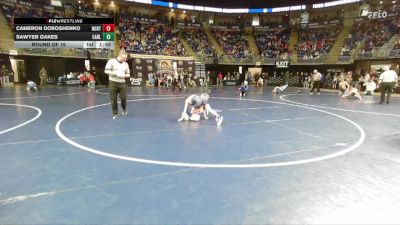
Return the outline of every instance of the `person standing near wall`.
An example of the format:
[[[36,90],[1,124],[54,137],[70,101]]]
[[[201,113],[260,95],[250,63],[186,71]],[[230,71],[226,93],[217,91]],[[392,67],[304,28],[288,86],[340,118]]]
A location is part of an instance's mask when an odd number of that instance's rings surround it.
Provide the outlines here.
[[[219,72],[217,76],[217,86],[222,86],[223,75],[222,72]]]
[[[205,74],[205,79],[204,83],[207,89],[209,87],[207,86],[211,86],[210,85],[209,81],[210,83],[210,78],[211,74],[210,71],[207,71],[206,76]]]
[[[283,76],[284,85],[287,85],[289,82],[289,71],[286,71]]]
[[[101,83],[99,77],[97,73],[96,68],[94,65],[91,70],[91,73],[95,79],[95,84],[100,85],[101,85]]]
[[[9,73],[5,65],[2,65],[0,72],[0,86],[7,86],[8,84],[8,82],[6,82],[8,79]]]
[[[130,78],[130,72],[128,63],[126,61],[128,56],[126,52],[121,51],[117,58],[112,59],[108,60],[108,61],[105,67],[105,72],[109,77],[110,95],[113,119],[118,119],[118,104],[117,99],[119,94],[121,102],[122,114],[123,116],[127,115],[126,104],[127,106],[127,87],[125,82],[125,78]]]
[[[383,104],[385,101],[385,95],[387,91],[386,103],[389,104],[391,95],[393,91],[393,88],[397,87],[398,83],[398,76],[395,70],[391,70],[390,67],[386,67],[385,70],[385,72],[381,73],[379,79],[379,83],[381,87],[381,95],[380,102],[378,103]]]
[[[40,82],[40,86],[46,85],[47,82],[48,74],[45,68],[43,66],[39,72]]]
[[[357,72],[356,71],[354,75],[353,73],[352,80],[352,87],[358,88],[359,84],[360,75],[358,71]]]

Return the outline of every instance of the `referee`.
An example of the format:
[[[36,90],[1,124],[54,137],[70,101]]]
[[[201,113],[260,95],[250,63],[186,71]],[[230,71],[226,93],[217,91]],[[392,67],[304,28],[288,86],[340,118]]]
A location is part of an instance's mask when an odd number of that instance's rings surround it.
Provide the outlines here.
[[[386,67],[386,71],[380,74],[379,81],[381,88],[381,98],[379,103],[382,104],[385,102],[385,95],[386,91],[387,93],[386,103],[389,104],[391,95],[393,91],[393,88],[397,86],[398,77],[397,73],[393,70],[390,69],[390,67]]]
[[[117,100],[118,94],[121,101],[122,115],[127,115],[126,105],[127,105],[127,90],[125,79],[130,77],[130,72],[128,63],[126,62],[127,58],[127,53],[122,51],[121,51],[117,58],[112,59],[108,60],[108,61],[105,67],[105,72],[109,77],[109,81],[110,95],[113,119],[118,119],[118,105]]]
[[[315,69],[314,69],[312,74],[313,86],[310,92],[310,94],[313,94],[314,93],[314,89],[317,88],[317,93],[319,96],[320,92],[320,85],[322,77],[321,73],[320,73]]]

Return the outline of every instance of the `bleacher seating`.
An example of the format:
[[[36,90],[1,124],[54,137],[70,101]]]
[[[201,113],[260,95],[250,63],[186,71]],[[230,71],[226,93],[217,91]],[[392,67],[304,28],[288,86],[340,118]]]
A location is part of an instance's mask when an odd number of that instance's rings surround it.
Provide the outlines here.
[[[127,52],[141,54],[167,55],[174,56],[183,56],[187,54],[182,44],[178,38],[179,29],[166,25],[151,23],[145,23],[131,20],[123,19],[121,18],[119,22],[119,30],[120,48],[125,50]]]
[[[42,7],[30,7],[21,5],[13,4],[1,4],[1,9],[3,13],[6,17],[8,22],[9,22],[10,27],[13,27],[13,20],[15,17],[24,18],[38,18],[42,17],[49,18],[59,18],[64,17],[64,13],[61,11],[55,11],[51,12]]]
[[[348,37],[344,40],[344,45],[342,49],[341,54],[343,56],[350,56],[352,51],[357,45],[359,42],[363,40],[366,36],[365,32],[367,24],[365,23],[360,23],[356,22],[353,26]]]
[[[341,23],[337,25],[329,26],[324,26],[317,28],[313,28],[301,29],[299,32],[299,42],[297,48],[298,57],[302,59],[313,59],[323,57],[327,55],[330,51],[338,35],[340,34],[342,26]]]
[[[238,59],[243,59],[249,56],[250,54],[249,45],[247,39],[246,33],[242,31],[237,30],[223,29],[212,28],[211,30],[213,35],[223,49],[227,55]]]
[[[217,55],[214,48],[213,47],[204,31],[200,28],[185,28],[184,32],[183,30],[183,35],[188,43],[196,54],[203,56],[210,57],[216,57]]]
[[[276,30],[260,31],[256,31],[255,30],[254,35],[256,42],[260,55],[266,58],[276,58],[285,53],[288,53],[288,46],[290,31],[287,29],[274,29]]]
[[[366,45],[362,52],[371,52],[375,48],[382,47],[385,43],[389,41],[394,34],[399,33],[400,23],[400,15],[395,17],[390,18],[383,20],[375,20],[363,21],[356,24],[353,33],[356,33],[358,38],[354,41],[360,41],[366,38]]]
[[[153,17],[145,14],[133,14],[122,8],[119,12],[104,8],[99,8],[90,3],[71,4],[74,9],[107,13],[111,16],[115,15],[119,26],[117,35],[120,47],[130,53],[178,56],[185,56],[187,53],[178,37],[180,26],[171,22],[165,15],[158,15],[156,22],[149,20],[137,22],[132,16],[148,19]],[[347,59],[351,56],[352,51],[361,40],[367,43],[361,53],[369,53],[369,56],[373,56],[373,50],[386,44],[394,34],[400,34],[400,16],[393,13],[392,9],[385,9],[391,16],[385,19],[365,20],[355,22],[350,34],[345,40],[340,54]],[[318,23],[320,25],[299,29],[297,51],[300,63],[306,60],[323,60],[328,54],[341,31],[342,27],[341,23],[335,25],[329,24],[323,24],[318,22],[338,18],[342,22],[342,15],[315,17],[310,19],[309,23]],[[238,19],[238,22],[222,22],[218,24],[227,28],[211,28],[211,32],[226,54],[238,62],[251,61],[257,57],[251,54],[247,36],[243,30],[245,25],[249,23]],[[269,28],[255,29],[253,34],[257,48],[263,60],[273,60],[279,57],[286,56],[290,53],[288,47],[290,32],[289,26],[282,26],[282,22],[277,23],[272,22],[263,23],[261,20],[262,25]],[[21,5],[17,3],[8,2],[0,4],[0,8],[9,22],[11,28],[13,28],[13,17],[26,17],[30,18],[41,17],[64,17],[64,11],[50,10],[45,7],[50,5],[50,0],[24,0],[33,6]],[[217,57],[215,46],[212,45],[203,29],[199,27],[185,27],[182,34],[196,54],[202,58],[213,58]],[[400,49],[400,41],[397,41],[392,50],[397,54]],[[107,56],[108,51],[98,50],[98,55]],[[176,18],[176,22],[185,21],[180,18]]]

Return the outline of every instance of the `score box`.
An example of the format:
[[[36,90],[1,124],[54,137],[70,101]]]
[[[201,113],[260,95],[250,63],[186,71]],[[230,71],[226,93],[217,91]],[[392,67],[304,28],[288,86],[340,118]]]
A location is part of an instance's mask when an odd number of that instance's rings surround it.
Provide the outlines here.
[[[102,36],[102,40],[105,41],[114,41],[114,33],[103,33]]]
[[[103,32],[114,32],[114,24],[103,24]]]

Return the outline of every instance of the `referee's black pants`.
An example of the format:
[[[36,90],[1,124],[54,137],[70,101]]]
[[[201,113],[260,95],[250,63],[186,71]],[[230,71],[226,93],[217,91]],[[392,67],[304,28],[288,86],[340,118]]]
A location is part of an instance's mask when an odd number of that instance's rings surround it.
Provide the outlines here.
[[[313,86],[310,92],[312,92],[313,93],[315,88],[317,88],[317,93],[320,93],[320,82],[322,81],[314,81]]]
[[[117,99],[118,95],[119,95],[121,102],[121,107],[124,112],[126,110],[127,98],[127,87],[125,82],[121,83],[111,81],[109,82],[110,90],[110,95],[112,111],[113,115],[117,115],[118,113],[118,103]]]
[[[380,103],[384,103],[385,101],[385,95],[387,92],[386,103],[388,103],[390,102],[390,98],[393,91],[394,85],[395,87],[395,82],[382,82],[381,87],[381,96]]]

